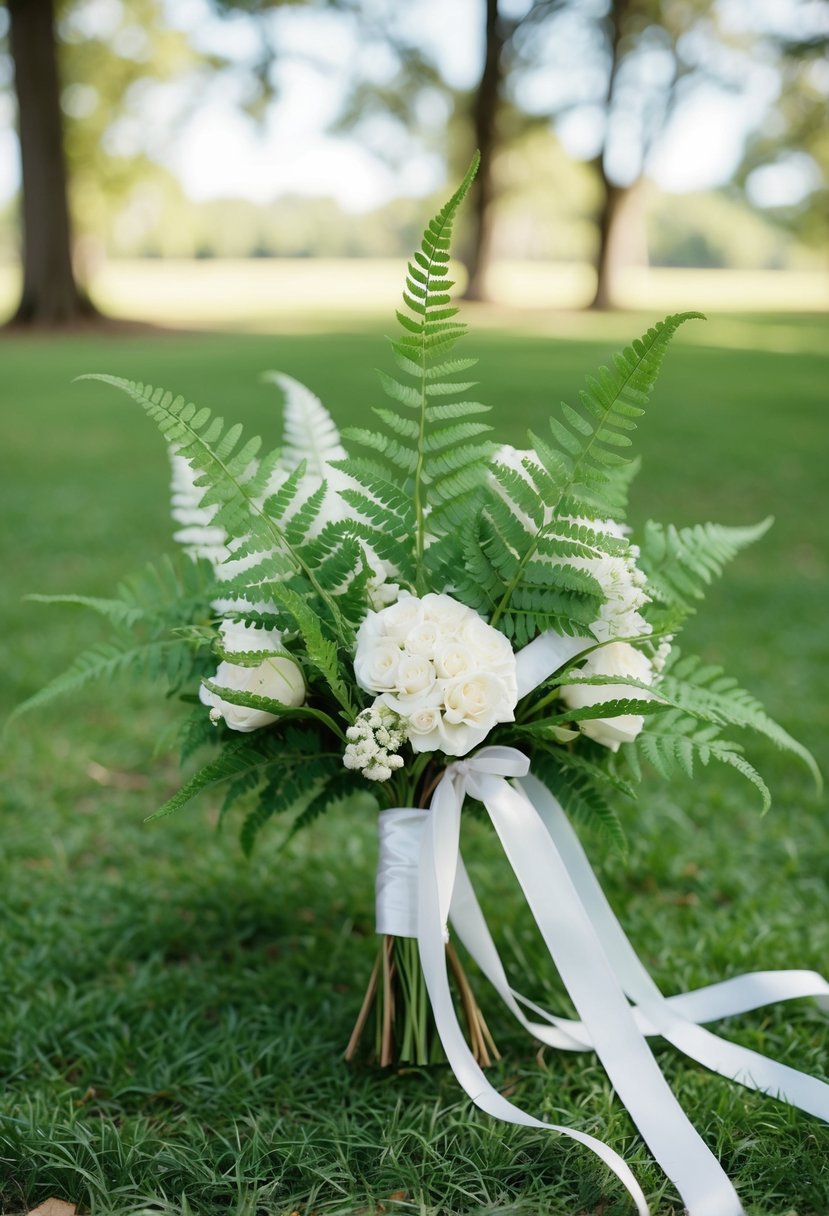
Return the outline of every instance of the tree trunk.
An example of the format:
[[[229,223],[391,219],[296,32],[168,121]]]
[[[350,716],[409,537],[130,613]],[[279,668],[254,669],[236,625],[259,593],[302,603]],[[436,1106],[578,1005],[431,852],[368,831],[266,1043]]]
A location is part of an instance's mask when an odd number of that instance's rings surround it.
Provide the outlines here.
[[[616,291],[617,271],[624,260],[621,245],[618,222],[626,192],[626,187],[620,187],[609,181],[600,165],[599,170],[603,193],[601,206],[598,218],[598,248],[595,265],[596,271],[596,284],[595,293],[590,305],[591,309],[599,311],[611,310],[616,307]]]
[[[93,306],[76,283],[73,271],[65,160],[63,146],[53,0],[9,0],[11,52],[14,64],[22,169],[23,271],[23,293],[13,322],[24,324],[58,325],[95,314]]]
[[[464,299],[481,301],[487,298],[486,279],[491,250],[493,187],[493,159],[497,144],[497,127],[503,77],[503,53],[505,40],[498,10],[498,0],[486,0],[485,59],[480,82],[474,98],[473,117],[476,145],[481,155],[481,163],[471,196],[471,228],[465,262],[469,273]]]
[[[605,129],[602,149],[594,162],[601,190],[600,210],[597,219],[599,241],[595,264],[596,274],[596,290],[589,307],[595,310],[613,309],[613,282],[617,261],[618,243],[615,239],[615,226],[625,189],[618,187],[608,178],[606,167],[608,134],[620,61],[620,49],[627,17],[631,7],[630,0],[612,0],[606,17],[609,61],[604,107],[605,111]]]

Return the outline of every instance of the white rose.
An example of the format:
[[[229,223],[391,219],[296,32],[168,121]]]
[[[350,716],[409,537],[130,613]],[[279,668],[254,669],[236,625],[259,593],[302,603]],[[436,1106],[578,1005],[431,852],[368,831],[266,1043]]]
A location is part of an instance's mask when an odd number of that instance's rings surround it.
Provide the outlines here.
[[[354,665],[355,674],[358,684],[366,690],[381,692],[394,689],[397,683],[399,663],[402,653],[397,643],[383,639],[368,645],[360,645],[358,636],[358,650]]]
[[[506,637],[488,624],[476,614],[472,613],[464,622],[459,632],[459,641],[469,649],[475,657],[477,667],[500,677],[508,683],[514,678],[515,666],[515,657],[510,644]]]
[[[652,664],[642,652],[626,642],[614,642],[594,652],[579,671],[578,675],[586,677],[600,676],[633,678],[650,685],[653,677]],[[642,730],[645,718],[641,715],[627,714],[613,717],[586,720],[578,724],[585,735],[616,752],[622,743],[632,742]],[[653,693],[623,685],[614,685],[610,679],[606,685],[564,685],[560,690],[562,699],[569,708],[578,709],[617,699],[630,699],[645,700],[652,699]]]
[[[229,653],[241,653],[281,649],[282,644],[282,634],[276,629],[258,629],[253,625],[243,621],[222,620],[219,627],[222,650]]]
[[[421,599],[425,619],[435,623],[443,636],[459,628],[464,619],[470,615],[476,617],[474,611],[445,594],[429,593]]]
[[[496,723],[512,721],[517,698],[516,661],[508,640],[472,610],[450,596],[430,593],[421,599],[408,595],[380,613],[369,613],[358,633],[354,669],[359,683],[370,690],[382,692],[382,701],[408,721],[410,743],[414,751],[444,750],[448,755],[463,755],[482,741]],[[396,657],[396,670],[393,689],[389,684]],[[392,653],[383,650],[391,643],[398,649]],[[384,674],[378,678],[378,666]]]
[[[434,657],[435,648],[439,638],[438,628],[435,623],[424,619],[406,634],[404,641],[405,648],[409,654],[429,659]]]
[[[427,659],[417,655],[409,656],[404,656],[398,664],[396,679],[396,688],[400,696],[410,697],[422,695],[429,692],[435,684],[435,670],[431,662]]]
[[[409,742],[414,752],[424,752],[436,750],[442,748],[441,719],[441,713],[438,706],[421,706],[414,712],[410,714],[407,720]]]
[[[305,701],[306,691],[303,675],[297,664],[287,657],[269,657],[255,667],[243,666],[226,661],[220,663],[211,682],[232,690],[270,698],[288,706],[299,706]],[[211,708],[211,717],[215,722],[221,717],[230,729],[242,732],[250,732],[275,722],[278,716],[261,710],[233,704],[202,686],[199,691],[200,701]]]
[[[424,706],[419,708],[408,717],[407,721],[410,734],[426,735],[434,731],[441,721],[441,713],[438,706]]]
[[[450,641],[440,646],[436,651],[434,661],[437,674],[444,679],[453,679],[463,675],[470,674],[479,666],[476,662],[470,650],[458,642]]]
[[[409,595],[405,595],[396,602],[376,615],[380,628],[386,637],[401,642],[405,637],[423,618],[423,610],[421,601],[416,597]]]
[[[499,678],[488,673],[480,672],[472,676],[460,678],[447,684],[444,693],[447,726],[462,723],[475,726],[486,726],[488,730],[498,722],[513,721],[515,701],[509,690]]]

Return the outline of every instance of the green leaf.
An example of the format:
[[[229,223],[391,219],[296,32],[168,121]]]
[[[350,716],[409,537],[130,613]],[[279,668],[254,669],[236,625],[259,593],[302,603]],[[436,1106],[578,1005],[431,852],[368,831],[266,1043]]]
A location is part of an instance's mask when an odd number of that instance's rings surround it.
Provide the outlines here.
[[[647,576],[651,595],[684,615],[694,611],[694,602],[703,598],[706,588],[722,573],[724,566],[744,548],[760,539],[769,529],[773,520],[770,516],[756,525],[745,527],[731,527],[710,523],[678,529],[671,525],[664,526],[653,521],[646,522],[638,564]]]
[[[339,738],[344,741],[345,737],[344,732],[329,715],[308,705],[296,706],[289,706],[273,698],[229,688],[204,677],[201,682],[203,686],[226,702],[243,707],[256,709],[283,719],[311,719],[319,722],[334,733]]]
[[[473,509],[473,495],[485,478],[492,445],[472,442],[492,428],[471,418],[484,412],[487,407],[460,399],[473,383],[453,379],[473,365],[475,360],[447,360],[445,356],[465,331],[465,326],[455,320],[446,271],[455,217],[477,171],[479,160],[477,153],[460,186],[427,226],[420,248],[409,265],[403,300],[408,311],[397,312],[403,332],[393,344],[394,357],[406,380],[379,373],[381,384],[397,409],[374,409],[382,430],[350,429],[345,438],[369,451],[379,474],[360,482],[373,498],[376,481],[406,482],[414,508],[414,526],[409,530],[405,553],[399,549],[395,565],[401,572],[413,568],[415,589],[422,593],[428,589],[426,533],[435,539],[457,527],[459,521]]]
[[[613,369],[601,368],[596,376],[589,378],[578,407],[563,404],[561,417],[550,419],[550,437],[530,434],[534,455],[523,463],[543,505],[545,515],[540,523],[537,511],[527,517],[525,492],[518,489],[516,480],[499,472],[497,484],[487,487],[483,521],[493,523],[503,500],[512,506],[514,525],[505,530],[502,519],[490,535],[488,555],[496,570],[506,567],[506,552],[516,558],[509,576],[501,578],[502,586],[491,624],[498,625],[502,618],[512,619],[515,609],[514,601],[524,581],[526,567],[533,561],[541,543],[560,528],[563,516],[585,516],[590,519],[615,518],[622,512],[620,500],[630,479],[618,471],[630,462],[619,453],[629,446],[629,434],[644,411],[672,337],[683,323],[702,314],[688,313],[670,316],[614,357]]]

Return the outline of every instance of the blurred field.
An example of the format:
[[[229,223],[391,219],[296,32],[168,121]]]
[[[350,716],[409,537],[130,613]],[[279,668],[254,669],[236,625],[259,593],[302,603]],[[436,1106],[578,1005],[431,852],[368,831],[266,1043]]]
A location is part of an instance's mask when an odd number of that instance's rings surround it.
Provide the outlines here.
[[[348,315],[351,323],[387,317],[398,296],[404,267],[401,261],[368,259],[334,260],[316,259],[180,260],[106,261],[92,278],[91,291],[99,306],[110,315],[179,328],[216,328],[224,330],[328,330]],[[626,309],[665,313],[687,307],[690,300],[701,311],[741,313],[817,313],[829,311],[829,276],[817,273],[631,269],[621,275],[619,302]],[[485,324],[515,325],[516,316],[534,328],[550,328],[545,313],[585,307],[592,293],[593,271],[585,264],[502,262],[494,266],[490,282],[494,306],[480,311]],[[12,311],[19,276],[15,268],[0,264],[0,317]],[[457,277],[462,283],[464,270],[457,266]]]
[[[6,907],[0,929],[0,1210],[16,1213],[57,1194],[100,1216],[326,1213],[388,1212],[622,1216],[632,1210],[590,1156],[542,1133],[506,1128],[472,1112],[446,1070],[412,1071],[400,1078],[339,1063],[372,958],[373,822],[331,817],[281,854],[275,827],[251,864],[242,861],[231,824],[220,837],[213,829],[217,799],[206,798],[171,821],[147,827],[142,821],[177,781],[171,738],[178,712],[150,689],[97,690],[20,724],[5,744],[0,876]],[[3,428],[0,553],[5,589],[0,636],[4,713],[99,637],[96,619],[21,602],[27,590],[106,595],[117,579],[171,546],[164,445],[138,409],[100,384],[71,383],[81,371],[108,371],[165,385],[276,438],[279,400],[258,376],[277,367],[309,383],[342,423],[364,421],[380,398],[372,368],[389,366],[374,293],[398,295],[397,270],[356,263],[339,296],[326,295],[334,320],[316,317],[294,280],[275,286],[281,264],[260,266],[243,299],[213,265],[142,266],[100,298],[134,316],[174,317],[186,295],[188,324],[256,325],[280,332],[1,338]],[[640,432],[645,468],[634,496],[633,517],[747,523],[772,512],[777,524],[762,544],[739,559],[689,627],[685,646],[727,666],[829,769],[827,479],[829,353],[824,318],[783,313],[753,317],[747,304],[682,331]],[[669,992],[751,969],[797,966],[825,969],[829,951],[827,818],[803,773],[764,744],[749,753],[771,784],[776,804],[764,820],[738,780],[703,769],[692,786],[649,783],[641,809],[627,815],[632,854],[626,866],[588,837],[613,902],[657,980]],[[685,1108],[735,1179],[751,1216],[824,1216],[829,1209],[829,1132],[817,1122],[708,1074],[667,1048],[657,1053]],[[655,317],[538,317],[531,333],[503,327],[503,312],[477,310],[468,349],[480,357],[481,399],[494,406],[499,437],[519,443],[561,397],[572,399],[586,373]],[[679,1216],[679,1204],[648,1158],[594,1060],[542,1057],[493,1007],[490,1019],[506,1058],[492,1075],[524,1108],[601,1136],[629,1158],[659,1216]],[[559,1008],[558,991],[482,824],[470,825],[470,854],[489,908],[501,912],[500,940],[522,986]],[[813,1006],[803,1002],[734,1019],[725,1035],[816,1074],[825,1073],[829,1032]],[[167,274],[162,307],[150,313],[152,275]],[[689,291],[684,306],[708,306]]]

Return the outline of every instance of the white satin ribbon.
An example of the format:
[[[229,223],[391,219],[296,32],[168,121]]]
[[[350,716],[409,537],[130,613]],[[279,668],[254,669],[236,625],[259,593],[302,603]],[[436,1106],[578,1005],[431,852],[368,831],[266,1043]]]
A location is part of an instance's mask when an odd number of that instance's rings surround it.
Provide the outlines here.
[[[445,1053],[456,1077],[474,1103],[485,1112],[507,1122],[556,1132],[581,1142],[594,1151],[620,1179],[634,1200],[639,1216],[649,1216],[649,1209],[643,1193],[630,1169],[616,1152],[599,1140],[575,1129],[542,1122],[508,1101],[491,1086],[475,1059],[458,1024],[448,980],[444,935],[454,884],[459,842],[460,814],[464,792],[463,773],[476,759],[451,766],[433,796],[427,823],[422,832],[418,888],[418,940],[422,968],[436,1024]],[[509,775],[520,775],[521,768],[504,756]],[[483,753],[513,751],[490,748],[479,754],[481,765],[493,761]],[[523,763],[526,772],[526,759],[513,752]],[[715,1216],[729,1216],[725,1211]]]
[[[375,912],[376,930],[377,934],[417,938],[417,866],[419,857],[422,829],[428,817],[428,812],[412,808],[394,808],[381,813],[378,820],[379,850],[375,889]]]
[[[469,759],[450,765],[432,799],[430,821],[423,833],[418,892],[418,939],[422,966],[439,1034],[453,1071],[474,1102],[491,1113],[503,1103],[472,1059],[452,1009],[441,930],[447,920],[456,878],[461,805],[467,792],[484,803],[551,955],[583,1022],[589,1026],[592,1045],[652,1153],[681,1194],[690,1216],[741,1216],[743,1210],[731,1183],[678,1104],[634,1020],[633,1014],[552,838],[526,796],[508,784],[505,778],[527,774],[529,761],[512,748],[489,747]],[[648,1210],[640,1191],[633,1189],[614,1161],[615,1171],[628,1187],[642,1213]],[[509,1102],[500,1117],[515,1121],[515,1109]],[[590,1145],[610,1165],[607,1146]]]
[[[519,700],[541,684],[564,665],[586,650],[593,648],[597,644],[594,638],[560,636],[548,630],[536,638],[516,653],[516,675]]]
[[[554,1131],[585,1143],[611,1168],[632,1195],[640,1216],[650,1213],[643,1194],[625,1161],[600,1140],[573,1129],[541,1122],[505,1099],[489,1083],[472,1055],[457,1020],[447,974],[445,946],[449,918],[461,941],[518,1021],[539,1041],[560,1050],[595,1051],[653,1155],[679,1191],[689,1216],[744,1216],[732,1184],[681,1109],[647,1045],[646,1036],[659,1035],[719,1074],[829,1120],[829,1085],[715,1035],[700,1025],[775,1001],[813,996],[829,1012],[829,983],[811,971],[756,972],[666,999],[634,952],[613,913],[562,808],[543,784],[529,774],[529,761],[519,750],[488,746],[469,758],[451,764],[433,794],[429,812],[397,807],[380,815],[381,849],[377,883],[377,932],[417,937],[422,967],[437,1027],[449,1064],[468,1095],[482,1110],[505,1121]],[[459,854],[460,812],[467,792],[484,804],[558,971],[579,1014],[578,1020],[554,1016],[512,989]],[[546,634],[517,654],[519,697],[525,694],[594,642]],[[530,1021],[524,1008],[542,1020]]]

